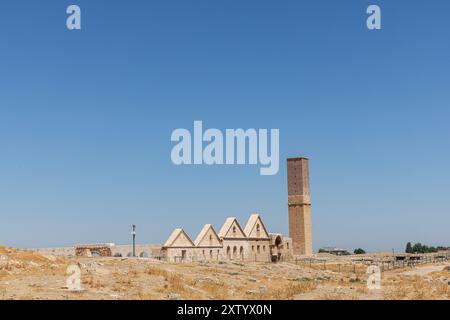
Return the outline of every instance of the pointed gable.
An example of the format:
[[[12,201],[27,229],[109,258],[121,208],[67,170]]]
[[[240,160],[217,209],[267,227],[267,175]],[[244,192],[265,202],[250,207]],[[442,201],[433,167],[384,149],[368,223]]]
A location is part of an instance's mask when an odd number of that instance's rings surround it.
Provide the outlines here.
[[[173,232],[168,239],[164,245],[164,247],[194,247],[194,244],[190,238],[184,230],[180,228],[176,228]]]
[[[268,239],[269,238],[269,234],[259,214],[252,214],[249,219],[244,229],[244,231],[247,237],[250,238]]]
[[[195,246],[200,247],[222,247],[222,244],[220,239],[216,232],[211,224],[206,224],[202,229],[198,235],[194,242]]]
[[[228,218],[227,218],[218,235],[221,238],[246,238],[246,236],[243,230],[239,224],[236,218],[232,217]]]

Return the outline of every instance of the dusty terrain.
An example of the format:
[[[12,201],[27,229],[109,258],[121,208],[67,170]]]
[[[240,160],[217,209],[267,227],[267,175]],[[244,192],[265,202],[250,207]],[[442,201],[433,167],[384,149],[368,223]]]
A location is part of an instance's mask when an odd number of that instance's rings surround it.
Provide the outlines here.
[[[143,258],[68,258],[43,255],[32,251],[18,250],[0,247],[0,299],[450,299],[450,263],[430,264],[412,268],[410,267],[382,272],[382,288],[378,290],[368,290],[366,283],[367,276],[364,272],[365,266],[332,268],[328,270],[285,262],[275,264],[259,263],[208,263],[174,264]],[[82,292],[70,292],[66,286],[66,270],[70,264],[78,264],[82,270]]]

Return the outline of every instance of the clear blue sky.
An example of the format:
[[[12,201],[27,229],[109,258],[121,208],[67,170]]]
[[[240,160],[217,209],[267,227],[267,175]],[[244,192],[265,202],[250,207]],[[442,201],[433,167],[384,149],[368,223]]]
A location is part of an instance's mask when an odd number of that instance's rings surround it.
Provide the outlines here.
[[[303,155],[310,157],[314,248],[331,245],[372,250],[402,250],[407,241],[449,245],[450,209],[450,43],[449,0],[419,1],[316,1],[215,0],[143,1],[26,1],[1,1],[0,13],[0,244],[23,247],[56,246],[90,242],[128,243],[130,236],[130,224],[137,224],[138,242],[159,243],[164,241],[175,227],[184,227],[193,239],[205,223],[213,223],[218,230],[227,216],[237,216],[243,225],[252,211],[261,213],[270,231],[287,233],[287,208],[286,157]],[[177,128],[192,128],[193,120],[203,120],[204,126],[218,128],[279,128],[281,168],[277,176],[260,176],[258,166],[175,167],[170,161],[170,133]],[[66,7],[74,2],[82,8],[82,31],[68,31],[65,26]],[[369,4],[379,4],[382,9],[382,31],[370,31],[365,27],[366,9]]]

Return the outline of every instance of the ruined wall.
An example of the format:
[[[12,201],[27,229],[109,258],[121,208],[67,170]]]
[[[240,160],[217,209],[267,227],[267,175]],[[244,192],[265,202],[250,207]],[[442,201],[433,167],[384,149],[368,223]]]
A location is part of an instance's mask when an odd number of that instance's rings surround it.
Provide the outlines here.
[[[112,255],[112,251],[111,249],[112,245],[104,245],[100,244],[98,245],[79,245],[75,246],[75,255],[78,256],[84,256],[89,257],[96,256],[107,257],[111,257]]]
[[[157,258],[161,256],[161,245],[155,244],[136,244],[136,256],[138,257],[142,257]],[[132,254],[132,245],[116,245],[112,248],[112,252],[113,256],[117,256],[119,255],[123,257],[130,257]]]
[[[161,245],[155,244],[136,244],[136,255],[139,257],[161,257]],[[44,248],[30,249],[38,252],[45,255],[64,256],[68,257],[75,256],[76,252],[75,246],[71,247],[66,247]],[[111,256],[119,255],[123,257],[131,256],[132,250],[132,245],[118,245],[110,244]],[[86,256],[87,252],[83,253],[79,253]]]

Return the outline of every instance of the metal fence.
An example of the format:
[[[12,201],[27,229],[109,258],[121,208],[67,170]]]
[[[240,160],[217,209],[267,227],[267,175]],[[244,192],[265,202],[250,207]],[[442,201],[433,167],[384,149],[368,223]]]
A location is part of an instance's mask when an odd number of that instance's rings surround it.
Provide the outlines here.
[[[317,258],[295,258],[291,256],[273,256],[269,254],[249,254],[229,257],[221,255],[217,255],[212,258],[199,254],[188,257],[177,256],[172,258],[169,262],[180,263],[222,263],[230,262],[233,263],[256,262],[288,262],[318,270],[329,271],[341,273],[349,273],[357,275],[361,274],[366,274],[368,265],[377,265],[382,272],[401,268],[412,267],[419,265],[442,262],[450,260],[450,251],[432,254],[398,255],[387,257],[374,257],[366,256],[359,258],[353,256],[346,258],[325,259]],[[160,255],[151,257],[163,261],[169,261],[165,256]]]

